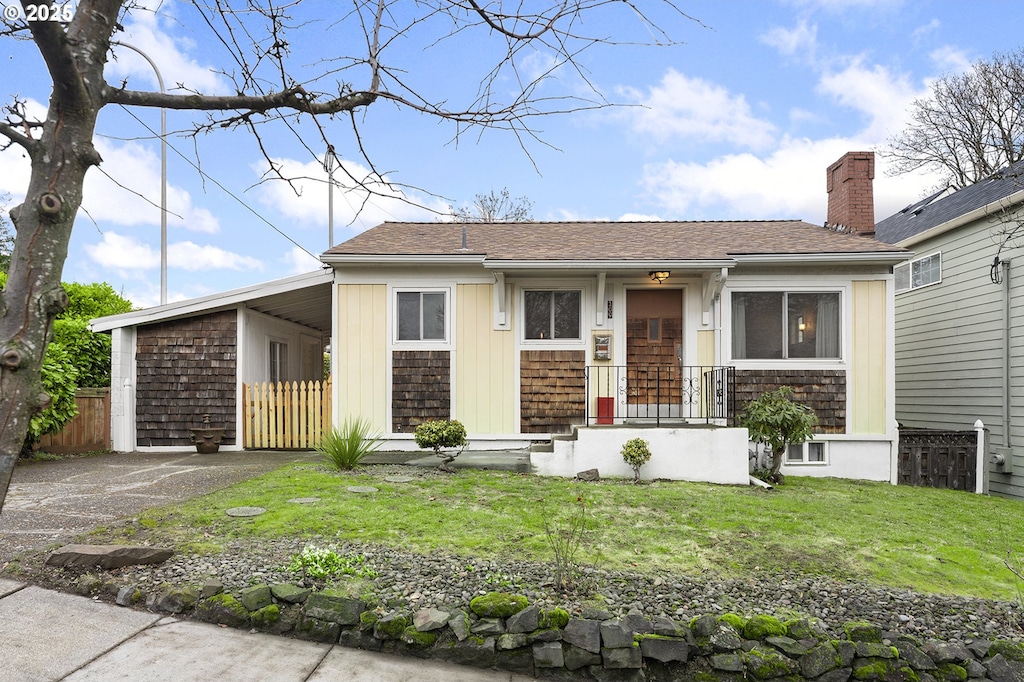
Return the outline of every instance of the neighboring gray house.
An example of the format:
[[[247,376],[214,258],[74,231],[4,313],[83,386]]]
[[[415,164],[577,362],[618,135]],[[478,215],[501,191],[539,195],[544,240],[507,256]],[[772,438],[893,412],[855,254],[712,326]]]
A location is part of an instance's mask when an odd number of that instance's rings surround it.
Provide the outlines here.
[[[989,492],[1024,499],[1024,248],[1024,163],[1017,163],[970,187],[956,191],[943,190],[875,224],[876,239],[914,251],[913,259],[894,268],[896,291],[896,418],[903,427],[970,431],[978,419],[990,430]]]

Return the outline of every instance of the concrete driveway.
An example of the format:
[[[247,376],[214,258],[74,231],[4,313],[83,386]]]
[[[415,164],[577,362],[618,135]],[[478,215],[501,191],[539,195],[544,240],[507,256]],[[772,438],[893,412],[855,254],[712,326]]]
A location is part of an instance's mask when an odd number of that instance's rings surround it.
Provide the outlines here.
[[[0,567],[19,551],[69,542],[75,535],[122,518],[130,518],[145,509],[195,497],[269,471],[293,461],[318,461],[319,455],[314,452],[242,451],[202,455],[185,452],[114,453],[48,462],[21,463],[15,469],[0,519]]]

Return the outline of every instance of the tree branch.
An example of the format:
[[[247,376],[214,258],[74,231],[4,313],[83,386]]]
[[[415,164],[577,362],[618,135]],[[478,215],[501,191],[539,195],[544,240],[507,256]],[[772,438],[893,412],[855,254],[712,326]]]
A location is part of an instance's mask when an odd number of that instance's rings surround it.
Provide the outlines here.
[[[186,110],[229,111],[234,110],[261,113],[277,109],[284,109],[314,115],[332,114],[367,106],[377,99],[378,93],[360,91],[344,94],[327,101],[319,101],[299,85],[263,95],[210,95],[159,93],[114,88],[108,85],[103,89],[104,102],[133,106]]]

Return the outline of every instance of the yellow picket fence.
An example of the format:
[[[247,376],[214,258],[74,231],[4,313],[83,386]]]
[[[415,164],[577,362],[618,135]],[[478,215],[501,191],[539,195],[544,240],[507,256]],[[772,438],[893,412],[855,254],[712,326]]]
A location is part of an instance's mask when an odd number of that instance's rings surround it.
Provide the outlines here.
[[[323,381],[243,384],[244,415],[243,447],[253,449],[310,449],[318,444],[323,433],[331,429],[331,381]]]

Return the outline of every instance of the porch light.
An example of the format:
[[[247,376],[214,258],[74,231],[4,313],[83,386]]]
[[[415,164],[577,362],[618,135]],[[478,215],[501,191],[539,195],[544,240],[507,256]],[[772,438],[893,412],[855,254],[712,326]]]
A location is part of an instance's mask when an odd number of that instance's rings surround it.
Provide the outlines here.
[[[649,275],[652,280],[660,284],[670,277],[670,271],[650,271]]]

